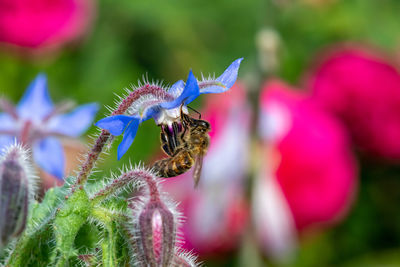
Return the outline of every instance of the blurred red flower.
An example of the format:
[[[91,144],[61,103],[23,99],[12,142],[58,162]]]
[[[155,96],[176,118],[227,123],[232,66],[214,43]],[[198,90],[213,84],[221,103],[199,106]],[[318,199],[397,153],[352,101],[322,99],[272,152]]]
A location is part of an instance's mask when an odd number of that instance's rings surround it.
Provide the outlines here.
[[[90,0],[0,0],[0,42],[10,47],[22,48],[31,51],[51,49],[55,49],[66,42],[77,39],[85,32],[92,17],[94,9],[94,3]]]
[[[183,226],[184,247],[202,255],[202,256],[230,251],[238,245],[248,219],[248,207],[244,194],[244,182],[248,165],[248,151],[250,135],[250,109],[247,104],[245,92],[241,85],[236,84],[230,91],[224,94],[210,96],[206,98],[205,108],[202,112],[202,118],[210,122],[211,126],[211,140],[208,152],[204,159],[202,174],[198,188],[194,189],[191,171],[179,177],[167,180],[163,184],[164,189],[170,193],[173,199],[180,202],[180,208],[183,212],[186,220]]]
[[[350,150],[350,145],[346,131],[340,123],[332,116],[320,109],[298,92],[292,90],[286,85],[277,81],[272,81],[265,84],[262,90],[260,101],[260,119],[259,123],[261,136],[263,141],[260,172],[256,180],[253,199],[253,215],[259,238],[266,250],[278,257],[282,254],[288,253],[296,247],[296,232],[324,224],[331,224],[341,218],[348,209],[355,194],[357,182],[357,166],[355,158]]]
[[[314,100],[343,120],[351,132],[355,143],[362,149],[375,155],[394,160],[400,160],[400,136],[400,73],[395,67],[371,50],[365,50],[353,47],[348,47],[337,50],[333,53],[328,54],[313,74],[310,84]]]

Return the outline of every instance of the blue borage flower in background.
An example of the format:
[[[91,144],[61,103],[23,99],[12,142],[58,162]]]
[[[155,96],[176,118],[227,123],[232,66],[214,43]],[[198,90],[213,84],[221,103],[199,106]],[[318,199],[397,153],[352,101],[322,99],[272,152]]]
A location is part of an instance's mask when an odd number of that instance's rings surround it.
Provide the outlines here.
[[[150,90],[144,91],[132,104],[124,115],[118,115],[107,117],[97,122],[95,125],[101,128],[109,131],[112,135],[117,136],[123,134],[123,139],[118,148],[118,160],[124,155],[131,145],[136,135],[139,124],[151,118],[154,119],[157,125],[166,125],[169,127],[180,117],[180,105],[184,105],[183,111],[187,113],[186,105],[190,103],[201,94],[214,93],[221,93],[230,89],[236,81],[240,65],[242,58],[236,60],[226,69],[222,75],[217,78],[208,78],[198,82],[190,70],[186,83],[181,80],[172,85],[170,88],[154,87]]]
[[[71,107],[69,104],[65,105],[54,106],[48,93],[46,75],[40,73],[28,87],[24,95],[16,107],[4,99],[0,97],[0,108],[6,113],[0,113],[0,149],[14,143],[16,139],[25,146],[32,148],[33,156],[36,163],[45,171],[60,179],[64,177],[64,154],[62,146],[56,137],[77,137],[84,133],[91,124],[98,110],[98,104],[92,103],[80,106],[66,114],[61,114]]]

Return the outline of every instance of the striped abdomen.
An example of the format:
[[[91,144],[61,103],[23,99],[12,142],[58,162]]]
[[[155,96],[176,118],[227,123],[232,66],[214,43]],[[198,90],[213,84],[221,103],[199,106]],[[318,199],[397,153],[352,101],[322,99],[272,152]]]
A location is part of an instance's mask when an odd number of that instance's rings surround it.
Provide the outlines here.
[[[155,162],[153,166],[160,176],[165,178],[178,176],[179,175],[187,171],[193,166],[194,162],[194,160],[190,152],[186,150],[180,150],[174,157],[162,159]]]

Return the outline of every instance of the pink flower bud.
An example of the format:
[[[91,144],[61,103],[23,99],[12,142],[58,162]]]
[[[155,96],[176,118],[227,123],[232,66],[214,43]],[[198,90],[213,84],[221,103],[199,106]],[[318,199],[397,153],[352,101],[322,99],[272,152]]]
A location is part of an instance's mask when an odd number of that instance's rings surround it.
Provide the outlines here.
[[[11,239],[20,235],[25,228],[28,214],[28,207],[34,196],[36,178],[29,163],[27,153],[20,145],[13,145],[5,150],[0,162],[0,248],[8,244]]]
[[[183,251],[177,251],[175,254],[174,263],[173,267],[195,267],[200,265],[196,262],[196,256],[195,256],[191,253]]]
[[[142,185],[141,195],[132,199],[129,204],[131,211],[131,225],[130,229],[132,237],[132,243],[135,253],[135,264],[139,266],[170,266],[174,259],[175,250],[177,249],[176,244],[176,238],[177,226],[180,219],[179,214],[176,210],[175,204],[168,200],[165,195],[161,194],[159,189],[158,180],[151,172],[144,170],[141,171],[135,170],[131,172],[139,179],[143,182]]]

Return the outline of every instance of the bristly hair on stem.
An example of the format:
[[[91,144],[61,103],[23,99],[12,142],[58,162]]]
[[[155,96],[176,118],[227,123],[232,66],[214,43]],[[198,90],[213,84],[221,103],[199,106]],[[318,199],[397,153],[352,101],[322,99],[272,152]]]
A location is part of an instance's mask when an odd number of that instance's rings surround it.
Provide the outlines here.
[[[96,191],[90,198],[91,202],[95,205],[105,200],[113,197],[117,197],[121,192],[131,193],[140,185],[138,184],[144,183],[139,179],[137,179],[143,171],[144,167],[140,164],[134,167],[130,163],[129,166],[123,167],[120,171],[121,175],[111,174],[111,178],[107,179],[108,181],[103,182],[99,190]]]

